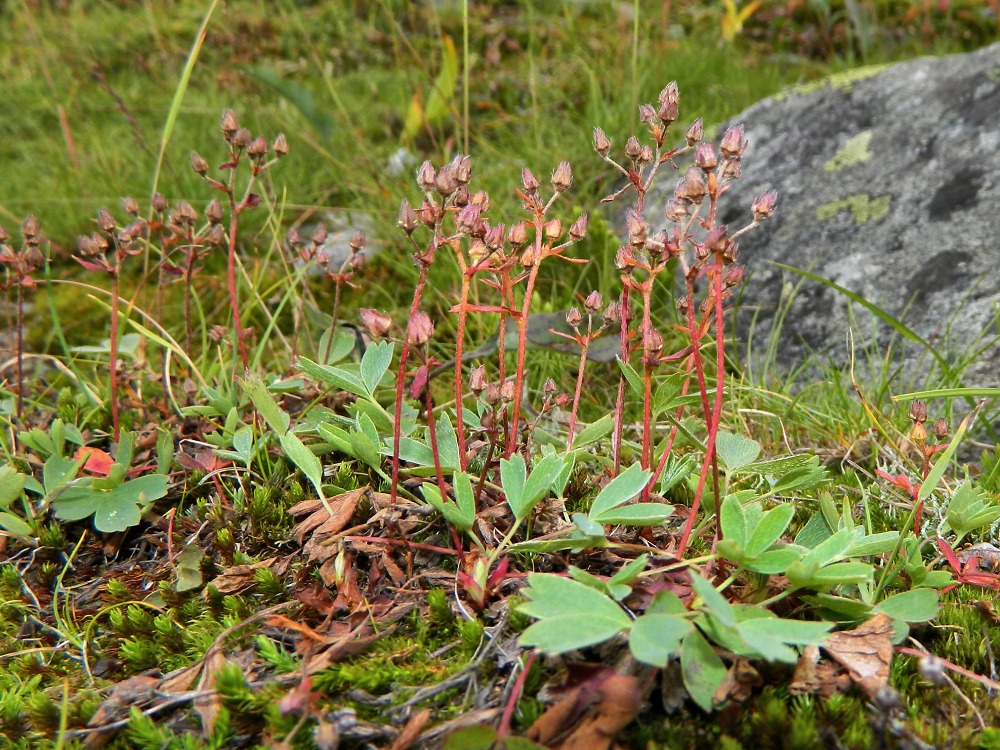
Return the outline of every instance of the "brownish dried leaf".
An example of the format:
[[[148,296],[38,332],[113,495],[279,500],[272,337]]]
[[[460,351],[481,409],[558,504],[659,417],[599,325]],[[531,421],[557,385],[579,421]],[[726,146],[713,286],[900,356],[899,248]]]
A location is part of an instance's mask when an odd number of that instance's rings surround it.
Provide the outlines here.
[[[894,651],[890,638],[893,632],[891,620],[887,615],[880,613],[871,618],[854,630],[835,632],[823,646],[827,654],[846,669],[852,680],[870,696],[874,696],[880,689],[888,684],[890,666]]]
[[[713,697],[713,703],[718,704],[731,700],[737,703],[744,703],[751,697],[753,689],[762,685],[763,679],[759,673],[745,657],[737,656],[727,672],[726,676]]]
[[[216,673],[230,662],[220,650],[209,649],[204,660],[202,674],[198,682],[197,688],[198,692],[211,692],[211,694],[200,696],[194,700],[193,707],[200,717],[202,724],[202,736],[209,737],[214,733],[215,726],[221,706],[221,700],[218,694],[213,692],[216,684]]]
[[[211,581],[221,594],[237,594],[245,592],[254,585],[254,577],[257,570],[272,567],[277,559],[273,557],[251,564],[233,566],[223,570],[221,574]]]

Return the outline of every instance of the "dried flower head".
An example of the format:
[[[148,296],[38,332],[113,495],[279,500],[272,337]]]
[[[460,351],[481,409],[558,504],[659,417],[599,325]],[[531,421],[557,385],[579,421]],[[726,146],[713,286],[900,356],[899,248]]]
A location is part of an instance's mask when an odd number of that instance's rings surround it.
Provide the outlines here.
[[[728,128],[725,132],[719,146],[725,158],[741,157],[744,152],[748,144],[744,136],[744,126],[740,124]]]
[[[612,144],[610,140],[602,129],[598,127],[593,127],[593,146],[596,152],[603,157],[607,156],[611,148]]]
[[[233,135],[231,141],[232,146],[238,149],[244,149],[250,146],[253,141],[252,133],[247,128],[239,128]]]
[[[427,343],[433,335],[434,331],[434,326],[428,314],[423,311],[417,311],[408,323],[406,337],[409,344],[417,346],[421,346]]]
[[[362,308],[359,312],[360,318],[367,333],[373,338],[380,338],[385,336],[391,328],[391,318],[383,313],[379,311],[369,308]]]
[[[467,155],[457,155],[452,161],[451,166],[452,172],[456,181],[461,185],[468,185],[471,180],[471,158]]]
[[[574,242],[582,239],[587,235],[589,220],[589,214],[584,213],[574,221],[569,230],[569,236]]]
[[[674,194],[675,198],[699,204],[707,193],[708,189],[703,172],[695,167],[690,167],[678,182]]]
[[[276,138],[272,146],[276,158],[280,159],[288,154],[289,149],[286,137],[284,133],[280,133]]]
[[[557,192],[563,192],[571,187],[573,180],[572,170],[570,164],[562,160],[552,174],[552,184]]]
[[[223,218],[223,210],[220,202],[218,199],[214,199],[208,203],[205,209],[205,218],[213,225],[220,224]]]
[[[249,145],[247,149],[247,153],[251,158],[261,159],[266,156],[269,149],[266,139],[262,136],[257,136]]]
[[[508,234],[508,240],[513,247],[520,248],[527,242],[528,237],[526,224],[522,221],[519,221],[510,227]]]
[[[163,214],[169,209],[169,205],[164,195],[156,191],[153,196],[151,203],[153,211]]]
[[[481,365],[473,368],[470,374],[469,387],[478,398],[488,387],[489,383],[485,365]]]
[[[701,169],[706,172],[713,170],[718,164],[718,158],[714,146],[711,142],[701,142],[696,146],[694,164]]]
[[[239,124],[235,114],[232,110],[225,110],[222,115],[220,125],[221,129],[226,140],[230,141],[235,134],[239,129]]]
[[[521,177],[522,181],[522,186],[525,192],[529,194],[535,193],[539,187],[539,183],[529,168],[525,167],[522,171]]]
[[[691,146],[701,141],[704,133],[702,118],[697,118],[687,130],[685,135],[688,146]]]
[[[418,185],[424,193],[428,193],[434,190],[436,182],[436,173],[430,161],[424,161],[417,172],[416,179]]]
[[[590,313],[596,313],[603,305],[603,301],[601,293],[595,290],[588,295],[584,302],[585,309]]]
[[[113,232],[117,224],[117,223],[114,217],[108,209],[102,207],[98,212],[96,221],[99,228],[103,231],[107,233]]]
[[[625,153],[627,157],[633,161],[637,161],[642,152],[642,147],[638,139],[634,135],[629,137],[625,147]]]
[[[773,215],[775,209],[777,198],[777,191],[766,191],[755,199],[751,207],[754,221],[758,222]]]
[[[419,225],[419,220],[416,213],[408,201],[405,198],[402,202],[397,220],[397,224],[402,228],[407,235],[411,235]]]
[[[207,173],[209,169],[209,165],[206,159],[196,152],[191,151],[190,162],[192,170],[199,175],[204,177]]]
[[[140,208],[137,200],[131,197],[121,198],[120,203],[122,208],[125,213],[133,217],[138,216]]]
[[[580,310],[573,306],[568,312],[566,316],[566,323],[572,328],[577,329],[582,322],[583,316]]]

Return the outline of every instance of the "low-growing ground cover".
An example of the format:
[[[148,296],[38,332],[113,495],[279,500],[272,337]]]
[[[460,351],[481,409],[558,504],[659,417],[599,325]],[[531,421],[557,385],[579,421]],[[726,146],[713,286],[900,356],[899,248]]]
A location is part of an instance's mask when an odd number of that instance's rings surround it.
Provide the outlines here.
[[[759,195],[740,226],[717,226],[727,187],[755,163],[739,127],[713,134],[711,125],[781,85],[933,41],[952,49],[996,37],[996,8],[986,6],[774,5],[609,6],[602,3],[517,5],[177,4],[27,4],[2,10],[36,54],[4,60],[26,117],[3,122],[38,147],[31,169],[13,157],[0,205],[15,221],[1,240],[12,309],[0,509],[4,561],[0,570],[0,738],[11,747],[611,747],[990,747],[997,743],[995,570],[1000,456],[988,426],[996,421],[995,390],[934,391],[931,372],[918,399],[902,382],[862,382],[833,371],[813,382],[746,381],[725,324],[743,276],[738,238],[780,210],[780,195]],[[656,180],[677,181],[661,232],[641,218],[645,194]],[[300,223],[327,206],[350,210],[347,225]],[[59,45],[47,31],[59,23],[76,32]],[[106,98],[103,106],[81,82],[84,69]]]

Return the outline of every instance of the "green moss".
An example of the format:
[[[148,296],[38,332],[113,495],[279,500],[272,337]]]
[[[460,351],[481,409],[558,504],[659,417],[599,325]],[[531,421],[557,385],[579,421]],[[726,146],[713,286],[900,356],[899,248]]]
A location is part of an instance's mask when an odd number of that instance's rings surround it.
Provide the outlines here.
[[[887,194],[873,198],[864,194],[857,194],[822,205],[816,209],[817,221],[824,222],[836,217],[841,211],[848,210],[855,224],[862,225],[872,221],[877,221],[883,218],[888,214],[892,200],[891,195]]]

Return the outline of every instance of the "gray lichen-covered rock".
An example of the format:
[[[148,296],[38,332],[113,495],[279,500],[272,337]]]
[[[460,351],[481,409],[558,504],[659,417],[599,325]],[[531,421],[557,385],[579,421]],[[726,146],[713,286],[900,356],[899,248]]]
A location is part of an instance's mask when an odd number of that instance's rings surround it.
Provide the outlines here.
[[[734,230],[749,222],[751,201],[768,188],[779,191],[777,214],[741,240],[740,260],[748,271],[739,309],[739,330],[745,336],[756,313],[755,344],[762,351],[763,336],[801,277],[773,266],[769,260],[808,270],[859,295],[901,321],[954,364],[976,347],[985,347],[963,374],[964,385],[1000,385],[1000,344],[987,346],[1000,332],[1000,44],[968,54],[942,58],[924,58],[884,68],[864,70],[765,100],[733,119],[745,124],[749,147],[743,158],[743,176],[720,202],[722,222]],[[839,363],[847,360],[848,297],[813,280],[804,281],[792,299],[780,333],[779,365],[797,366],[809,352],[820,352]],[[876,341],[882,351],[890,344],[906,351],[903,381],[920,384],[937,364],[922,346],[904,342],[884,324],[877,327]],[[861,306],[851,302],[859,334],[871,341],[876,319]],[[664,196],[648,202],[662,212]],[[664,223],[660,213],[653,226]]]

